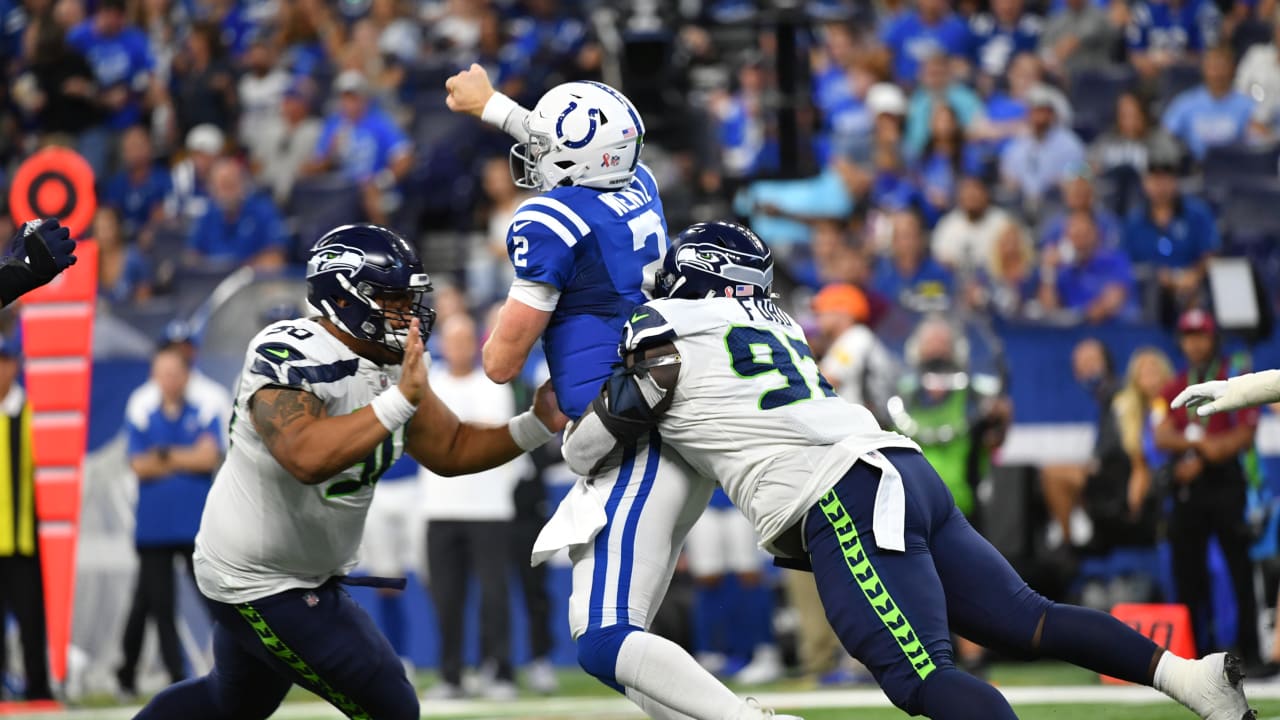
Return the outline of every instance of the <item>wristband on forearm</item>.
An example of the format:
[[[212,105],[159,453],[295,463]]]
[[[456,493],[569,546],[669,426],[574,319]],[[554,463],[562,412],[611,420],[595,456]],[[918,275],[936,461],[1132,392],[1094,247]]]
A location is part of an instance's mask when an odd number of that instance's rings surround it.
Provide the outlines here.
[[[369,405],[381,424],[390,432],[394,432],[408,422],[416,412],[416,406],[409,402],[405,397],[398,386],[392,386],[378,395]]]
[[[502,93],[495,91],[486,103],[482,111],[481,118],[484,122],[500,129],[510,135],[516,135],[516,128],[523,129],[523,120],[527,112],[514,100]]]
[[[535,449],[541,446],[551,439],[554,435],[532,411],[527,411],[509,420],[508,427],[513,440],[519,448],[527,452]]]

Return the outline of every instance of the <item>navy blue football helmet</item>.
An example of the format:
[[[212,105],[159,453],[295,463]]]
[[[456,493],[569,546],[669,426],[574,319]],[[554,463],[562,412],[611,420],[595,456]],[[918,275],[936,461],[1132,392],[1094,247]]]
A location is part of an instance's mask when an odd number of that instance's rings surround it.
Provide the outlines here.
[[[774,267],[771,252],[755,233],[744,226],[725,222],[696,223],[673,238],[655,280],[654,297],[697,299],[712,297],[771,297]]]
[[[408,337],[408,326],[414,316],[419,319],[424,341],[431,331],[435,320],[435,311],[426,304],[426,297],[433,287],[413,248],[402,236],[387,228],[368,224],[354,224],[335,228],[321,238],[312,249],[307,266],[308,303],[342,330],[358,338],[378,343],[395,352],[402,352]]]

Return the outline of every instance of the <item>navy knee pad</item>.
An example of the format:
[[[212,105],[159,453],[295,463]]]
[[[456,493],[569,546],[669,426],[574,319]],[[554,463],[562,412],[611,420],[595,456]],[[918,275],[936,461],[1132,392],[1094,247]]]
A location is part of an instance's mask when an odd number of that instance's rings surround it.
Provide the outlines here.
[[[973,676],[954,668],[940,668],[924,679],[914,694],[908,707],[899,706],[913,715],[924,715],[935,720],[1018,720],[1016,715],[1003,695],[991,685]]]
[[[608,627],[589,629],[577,639],[579,663],[583,670],[621,693],[625,691],[616,678],[616,665],[621,646],[627,636],[634,632],[642,632],[641,628],[629,625],[613,625]]]

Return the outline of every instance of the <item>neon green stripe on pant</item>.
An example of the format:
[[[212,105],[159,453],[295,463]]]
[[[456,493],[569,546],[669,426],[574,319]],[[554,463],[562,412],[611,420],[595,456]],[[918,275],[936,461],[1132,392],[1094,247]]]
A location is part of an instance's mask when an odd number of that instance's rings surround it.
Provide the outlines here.
[[[294,670],[309,686],[313,690],[353,720],[373,720],[372,716],[357,704],[335,689],[326,682],[298,655],[279,638],[261,615],[248,602],[236,606],[239,613],[254,629],[265,647],[278,659]]]
[[[891,597],[865,553],[853,520],[842,504],[834,488],[819,500],[819,506],[839,539],[847,567],[869,603],[886,627],[895,638],[907,659],[913,666],[921,680],[927,678],[937,667],[896,602]]]

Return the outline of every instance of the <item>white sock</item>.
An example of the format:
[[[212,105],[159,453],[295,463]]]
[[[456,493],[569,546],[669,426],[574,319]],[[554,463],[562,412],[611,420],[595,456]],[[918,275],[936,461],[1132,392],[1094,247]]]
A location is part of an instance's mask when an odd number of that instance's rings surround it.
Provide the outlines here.
[[[628,689],[636,691],[637,698],[630,691],[627,696],[653,717],[663,720],[682,720],[686,717],[696,720],[760,720],[764,717],[760,708],[749,705],[698,664],[696,660],[674,642],[647,632],[633,632],[626,637],[619,651],[615,669],[616,680]],[[654,714],[655,705],[660,706],[665,714]]]
[[[1172,698],[1187,705],[1192,688],[1198,688],[1200,684],[1197,669],[1198,660],[1193,660],[1180,657],[1171,652],[1166,651],[1158,662],[1153,681],[1153,687]]]
[[[638,706],[651,720],[697,720],[697,719],[668,707],[632,688],[624,686],[626,697]]]

